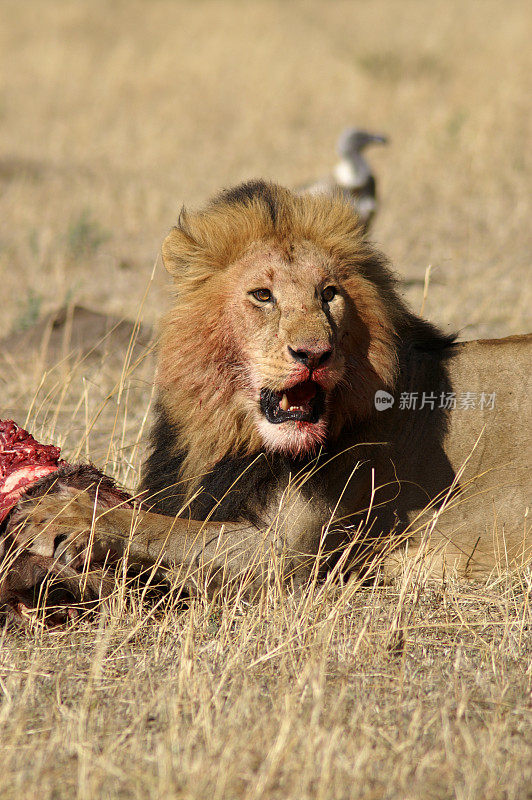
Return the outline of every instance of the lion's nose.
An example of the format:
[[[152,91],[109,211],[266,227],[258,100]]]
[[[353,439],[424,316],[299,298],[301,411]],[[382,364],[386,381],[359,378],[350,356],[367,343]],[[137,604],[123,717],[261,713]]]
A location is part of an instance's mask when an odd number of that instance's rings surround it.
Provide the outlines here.
[[[311,346],[299,347],[297,350],[288,345],[288,350],[292,358],[297,361],[304,364],[311,372],[324,364],[332,356],[332,348],[328,342],[318,343]]]

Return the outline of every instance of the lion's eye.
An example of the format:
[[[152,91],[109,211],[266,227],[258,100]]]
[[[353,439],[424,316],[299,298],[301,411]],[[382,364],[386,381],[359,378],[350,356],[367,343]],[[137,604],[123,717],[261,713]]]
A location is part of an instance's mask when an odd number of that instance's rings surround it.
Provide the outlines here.
[[[250,292],[259,302],[265,303],[271,301],[272,297],[271,292],[267,289],[258,289]]]
[[[323,289],[321,296],[323,301],[327,303],[331,302],[337,293],[336,288],[332,286],[328,286]]]

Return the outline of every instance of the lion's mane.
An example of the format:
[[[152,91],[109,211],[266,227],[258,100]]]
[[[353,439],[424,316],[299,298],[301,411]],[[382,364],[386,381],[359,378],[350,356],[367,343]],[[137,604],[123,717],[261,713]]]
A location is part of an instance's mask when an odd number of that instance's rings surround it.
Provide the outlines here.
[[[343,428],[374,415],[373,398],[377,388],[393,389],[398,372],[401,348],[439,349],[449,344],[449,338],[409,312],[397,295],[394,278],[383,255],[365,238],[357,216],[341,199],[315,195],[298,196],[275,184],[254,180],[221,193],[202,210],[191,214],[183,210],[163,245],[163,261],[174,282],[175,302],[161,324],[157,378],[159,392],[152,440],[153,450],[145,465],[142,487],[154,497],[155,506],[164,511],[178,512],[184,490],[171,487],[186,484],[189,497],[206,473],[216,465],[251,463],[263,446],[249,405],[240,400],[246,383],[245,348],[226,309],[232,288],[226,270],[258,242],[272,242],[289,256],[295,242],[311,242],[333,260],[336,275],[357,311],[353,318],[352,344],[347,361],[346,378],[332,393],[328,445],[337,441]]]

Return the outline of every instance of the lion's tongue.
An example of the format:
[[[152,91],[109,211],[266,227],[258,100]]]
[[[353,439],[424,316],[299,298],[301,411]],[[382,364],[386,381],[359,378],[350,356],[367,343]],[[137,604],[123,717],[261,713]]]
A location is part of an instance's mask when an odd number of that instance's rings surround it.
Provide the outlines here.
[[[302,407],[308,404],[316,395],[316,385],[311,381],[307,381],[299,384],[285,391],[282,398],[283,401],[286,395],[286,404],[288,408],[297,407]]]

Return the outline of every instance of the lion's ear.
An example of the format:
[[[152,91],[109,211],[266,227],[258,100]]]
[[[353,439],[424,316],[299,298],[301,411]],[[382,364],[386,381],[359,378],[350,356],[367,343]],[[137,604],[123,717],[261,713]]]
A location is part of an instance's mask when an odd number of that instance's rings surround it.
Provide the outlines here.
[[[182,274],[186,266],[192,262],[197,255],[200,248],[199,243],[193,235],[191,229],[191,220],[183,208],[179,216],[177,225],[172,228],[163,243],[162,248],[162,254],[164,266],[170,275],[177,277]]]

